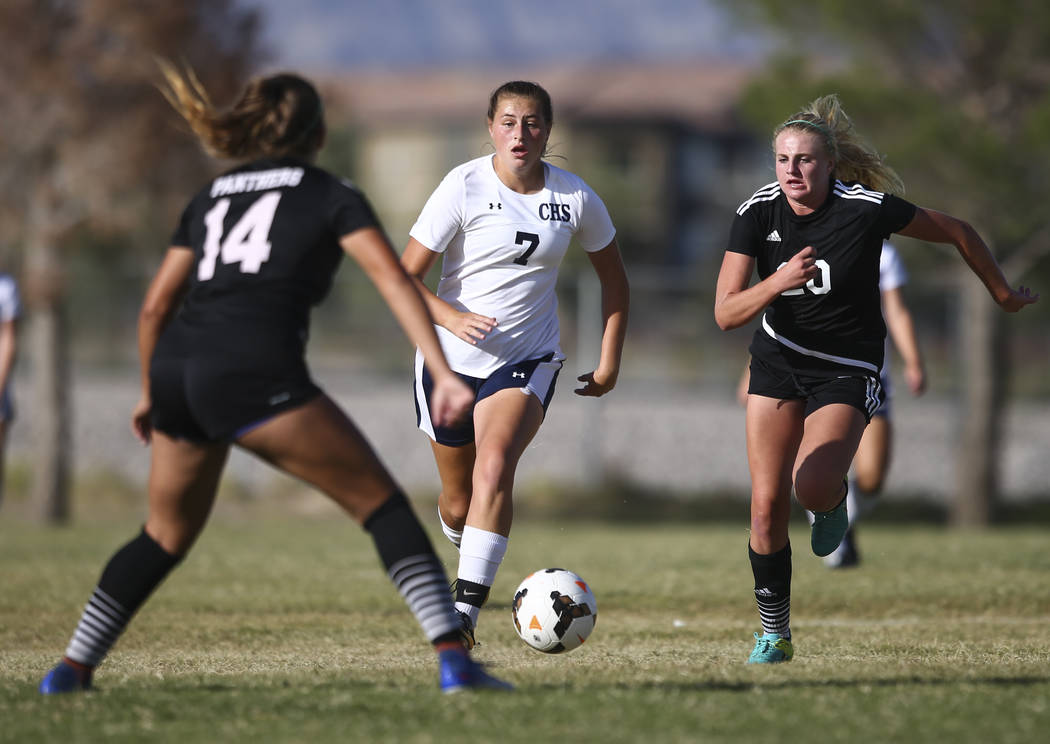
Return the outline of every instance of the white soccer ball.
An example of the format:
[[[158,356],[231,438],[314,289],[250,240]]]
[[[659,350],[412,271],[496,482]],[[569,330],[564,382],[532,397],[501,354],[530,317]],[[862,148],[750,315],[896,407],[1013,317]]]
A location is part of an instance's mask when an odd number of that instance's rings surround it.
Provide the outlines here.
[[[597,607],[594,595],[584,580],[573,572],[558,568],[547,568],[535,572],[526,577],[516,590],[512,604],[512,617],[515,629],[521,639],[532,648],[545,653],[555,654],[573,650],[583,644],[594,629],[597,616]]]

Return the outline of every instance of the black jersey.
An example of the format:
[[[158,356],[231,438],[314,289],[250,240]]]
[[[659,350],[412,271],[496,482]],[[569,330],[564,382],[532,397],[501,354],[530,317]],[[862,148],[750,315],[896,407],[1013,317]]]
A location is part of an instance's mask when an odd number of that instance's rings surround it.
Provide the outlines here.
[[[815,247],[818,273],[806,286],[784,292],[766,308],[752,342],[751,353],[778,368],[815,375],[839,374],[861,370],[877,374],[883,363],[886,329],[882,316],[879,289],[879,261],[883,240],[912,221],[916,207],[903,199],[866,188],[862,184],[834,180],[827,200],[818,210],[806,215],[796,215],[776,182],[763,187],[737,209],[727,250],[755,257],[759,277],[764,280],[806,246]]]
[[[192,247],[197,261],[183,305],[173,323],[186,348],[258,355],[260,345],[271,345],[271,353],[303,352],[311,308],[326,296],[343,254],[338,239],[358,229],[379,224],[364,196],[353,185],[297,158],[258,159],[215,178],[193,198],[185,210],[172,239],[172,245]]]

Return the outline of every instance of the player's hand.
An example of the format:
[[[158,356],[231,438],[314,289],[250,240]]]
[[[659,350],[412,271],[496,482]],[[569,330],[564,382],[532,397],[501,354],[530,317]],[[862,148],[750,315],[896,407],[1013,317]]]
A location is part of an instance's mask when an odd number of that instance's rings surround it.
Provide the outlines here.
[[[1015,290],[1011,288],[1009,294],[1002,299],[996,298],[998,303],[1003,310],[1007,312],[1016,312],[1028,305],[1036,302],[1039,298],[1039,294],[1033,294],[1030,288],[1020,286]]]
[[[497,319],[470,312],[454,312],[443,320],[442,326],[461,339],[473,345],[484,339],[498,324]]]
[[[450,426],[460,422],[470,415],[474,402],[474,394],[466,384],[453,373],[450,373],[439,380],[435,379],[433,388],[430,395],[430,412],[433,424],[442,427]]]
[[[802,287],[808,283],[819,271],[816,265],[817,250],[811,246],[806,246],[778,269],[776,275],[782,287],[781,292]]]
[[[145,445],[149,445],[151,441],[152,430],[151,419],[152,404],[150,398],[145,394],[143,394],[133,410],[131,418],[131,428],[135,437]]]
[[[904,373],[907,384],[910,391],[914,396],[920,396],[926,391],[926,376],[924,368],[920,365],[909,365],[904,368]]]
[[[610,373],[600,370],[597,370],[581,375],[577,379],[578,381],[584,383],[583,386],[574,390],[575,394],[587,397],[600,397],[611,391],[615,386],[617,377],[617,373]]]

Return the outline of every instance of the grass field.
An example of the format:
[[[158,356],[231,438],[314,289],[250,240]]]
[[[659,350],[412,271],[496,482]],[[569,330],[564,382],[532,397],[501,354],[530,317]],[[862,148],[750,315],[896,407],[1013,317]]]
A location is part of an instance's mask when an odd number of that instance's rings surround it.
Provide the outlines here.
[[[757,624],[743,527],[703,524],[616,526],[587,523],[520,523],[480,626],[477,657],[519,687],[514,694],[439,695],[433,655],[382,572],[366,537],[344,519],[288,518],[257,521],[216,520],[187,560],[144,608],[97,675],[95,693],[42,699],[35,684],[61,653],[105,559],[136,529],[135,523],[54,530],[0,522],[0,742],[354,742],[819,742],[1043,742],[1050,727],[1050,553],[1045,529],[1016,527],[969,534],[928,527],[873,525],[861,534],[865,563],[855,571],[829,572],[809,553],[805,524],[796,526],[793,619],[796,654],[793,663],[764,668],[744,665]],[[589,580],[600,604],[597,628],[584,648],[565,656],[546,656],[528,649],[513,635],[508,599],[522,575],[549,564],[572,568]],[[443,540],[434,542],[451,565],[454,550]]]

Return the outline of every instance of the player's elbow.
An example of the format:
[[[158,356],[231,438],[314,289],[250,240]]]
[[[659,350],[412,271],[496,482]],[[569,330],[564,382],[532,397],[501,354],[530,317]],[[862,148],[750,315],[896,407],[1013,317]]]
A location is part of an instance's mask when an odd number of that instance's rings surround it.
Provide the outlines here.
[[[716,323],[721,330],[726,331],[734,329],[742,325],[735,316],[725,308],[723,302],[719,302],[715,304],[714,313],[714,318]]]
[[[172,312],[175,303],[158,298],[148,298],[142,305],[140,309],[138,321],[140,326],[159,326],[164,324]]]

